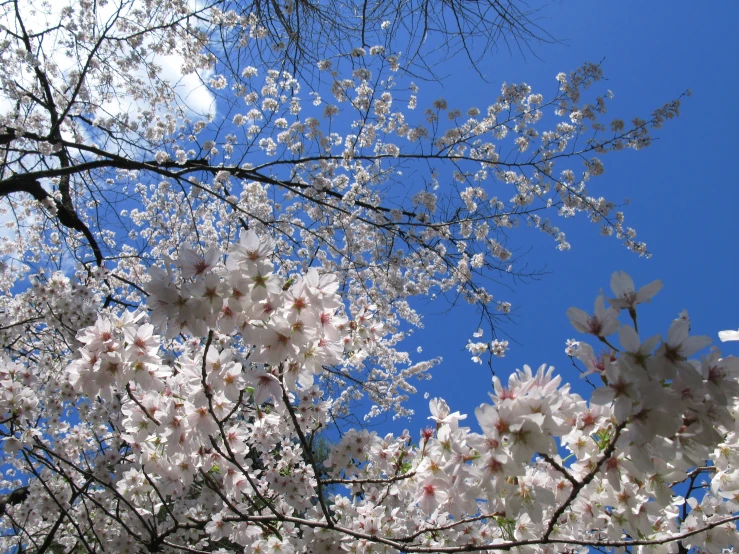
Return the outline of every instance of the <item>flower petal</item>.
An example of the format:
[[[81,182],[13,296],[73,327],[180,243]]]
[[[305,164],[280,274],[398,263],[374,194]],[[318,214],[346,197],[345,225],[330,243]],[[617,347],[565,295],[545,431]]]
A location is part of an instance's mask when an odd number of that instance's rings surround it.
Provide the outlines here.
[[[731,341],[739,341],[739,330],[735,331],[731,330],[725,330],[718,333],[719,338],[722,342]]]

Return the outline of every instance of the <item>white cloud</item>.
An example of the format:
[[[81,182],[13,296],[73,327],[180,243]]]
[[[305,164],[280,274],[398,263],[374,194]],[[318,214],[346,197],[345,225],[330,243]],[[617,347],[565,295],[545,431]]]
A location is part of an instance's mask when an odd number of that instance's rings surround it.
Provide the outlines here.
[[[215,113],[215,97],[204,84],[212,76],[210,71],[184,75],[182,70],[187,61],[182,54],[172,50],[157,55],[157,37],[145,35],[140,47],[146,48],[146,61],[160,68],[155,74],[149,74],[145,65],[133,66],[130,72],[119,71],[119,65],[132,50],[131,45],[123,41],[113,41],[97,50],[98,65],[89,72],[86,81],[87,87],[80,90],[77,100],[86,102],[92,119],[125,117],[134,122],[144,110],[163,119],[168,109],[160,104],[152,113],[149,100],[132,95],[129,85],[134,82],[151,83],[151,91],[156,83],[166,82],[174,92],[177,104],[188,118],[199,119]],[[134,21],[137,11],[149,12],[144,0],[97,2],[95,15],[85,25],[75,24],[81,9],[79,0],[57,0],[42,3],[26,0],[20,3],[25,31],[30,35],[38,35],[31,40],[35,48],[39,48],[37,61],[50,81],[59,101],[60,97],[69,97],[74,87],[74,78],[88,62],[87,58],[97,39],[94,31],[110,27],[113,22]],[[0,40],[10,40],[9,46],[0,51],[0,62],[4,70],[0,73],[0,124],[23,125],[32,130],[49,130],[48,112],[40,105],[26,105],[16,114],[18,99],[11,94],[16,86],[31,91],[37,86],[37,78],[25,53],[25,45],[11,37],[22,33],[11,2],[0,6]],[[35,209],[18,216],[10,209],[11,205],[22,206],[28,198],[22,195],[0,200],[0,259],[7,260],[20,255],[30,237],[25,225],[40,214]],[[94,143],[102,136],[92,127],[80,126],[77,131],[85,142]],[[112,27],[112,34],[122,38],[133,32],[119,25]],[[63,137],[68,140],[74,138],[69,129],[62,129]],[[7,177],[14,167],[12,163],[6,165],[3,177]],[[27,167],[35,166],[30,155],[24,158]],[[136,143],[137,136],[132,133],[123,138]],[[55,158],[49,157],[46,163],[55,163]],[[34,129],[34,119],[41,124]],[[105,67],[112,69],[106,75]],[[161,5],[157,10],[167,9]]]
[[[151,110],[150,101],[145,96],[153,96],[157,84],[166,83],[175,93],[177,107],[182,109],[187,117],[202,117],[215,112],[215,98],[204,84],[210,76],[210,72],[183,74],[182,70],[187,61],[182,54],[173,50],[165,54],[159,53],[161,36],[144,34],[137,48],[145,53],[148,66],[139,62],[141,57],[131,56],[133,42],[129,43],[124,40],[112,41],[99,47],[97,56],[110,61],[100,61],[88,74],[85,87],[80,92],[77,99],[86,101],[88,106],[97,106],[93,115],[98,119],[124,117],[133,122],[143,110]],[[41,5],[23,4],[23,23],[28,33],[45,33],[38,59],[57,92],[68,96],[75,86],[74,77],[87,64],[87,56],[99,37],[99,30],[111,27],[109,34],[121,38],[130,36],[132,32],[122,22],[135,20],[137,12],[146,13],[148,9],[142,0],[127,3],[120,0],[97,4],[93,25],[89,19],[85,28],[78,24],[77,17],[81,9],[77,0],[66,0]],[[36,77],[27,64],[22,63],[23,47],[19,41],[12,41],[11,45],[2,56],[6,74],[0,77],[6,84],[19,83],[28,91],[35,85]],[[17,35],[21,32],[12,7],[8,4],[0,10],[0,32],[6,28]],[[0,91],[0,116],[9,115],[15,110],[16,99],[8,96],[7,91]],[[139,63],[121,71],[126,58],[137,59]],[[167,108],[160,103],[155,111],[156,116],[164,117]],[[154,75],[148,70],[153,66],[160,68]],[[45,111],[39,107],[35,112],[43,116]],[[133,94],[138,87],[141,96]]]

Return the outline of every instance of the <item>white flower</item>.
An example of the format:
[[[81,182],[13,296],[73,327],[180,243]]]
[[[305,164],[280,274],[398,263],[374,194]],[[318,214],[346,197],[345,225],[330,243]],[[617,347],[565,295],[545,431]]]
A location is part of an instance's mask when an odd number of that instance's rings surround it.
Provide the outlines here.
[[[568,356],[572,357],[575,356],[579,343],[580,342],[575,339],[567,339],[566,342],[566,347],[565,352]]]
[[[636,367],[640,367],[647,371],[647,360],[649,359],[654,348],[659,342],[659,336],[654,336],[641,343],[638,335],[632,326],[624,325],[619,329],[619,336],[621,344],[624,348],[624,360]]]
[[[668,332],[667,341],[662,343],[656,353],[653,370],[665,379],[673,379],[675,375],[675,370],[679,368],[681,376],[689,382],[693,382],[700,387],[702,380],[691,364],[687,363],[687,358],[711,344],[711,339],[706,336],[689,336],[690,324],[687,320],[678,319],[673,321]]]
[[[616,298],[607,300],[613,308],[620,309],[626,309],[633,310],[637,304],[649,302],[653,296],[659,292],[663,285],[660,280],[656,280],[640,288],[639,291],[635,291],[634,283],[630,276],[623,271],[613,273],[611,280],[611,288]]]
[[[299,354],[299,349],[296,340],[298,334],[293,332],[290,324],[283,318],[277,315],[273,315],[270,320],[270,324],[268,328],[260,331],[257,335],[262,346],[261,356],[263,360],[272,365],[277,365],[289,358]]]
[[[215,249],[210,249],[201,257],[198,253],[191,249],[187,248],[182,248],[180,252],[179,263],[182,270],[182,274],[184,278],[199,276],[214,267],[217,263],[220,253]]]
[[[572,307],[567,310],[567,315],[574,327],[581,332],[601,337],[605,337],[610,335],[617,331],[619,327],[618,316],[618,311],[612,308],[604,309],[604,299],[602,295],[596,299],[595,306],[595,315],[590,316],[582,310]]]
[[[508,341],[502,341],[495,339],[490,344],[490,350],[495,356],[500,357],[504,357],[508,349]]]
[[[477,363],[482,363],[480,355],[488,351],[489,347],[488,343],[480,342],[476,342],[474,343],[470,340],[468,340],[468,344],[464,347],[473,355],[471,360]]]
[[[225,88],[228,84],[227,79],[222,75],[216,75],[211,78],[209,82],[212,87],[217,90],[221,90]]]
[[[254,402],[258,405],[264,403],[267,399],[271,397],[275,403],[280,403],[282,399],[282,388],[279,380],[273,375],[262,369],[257,369],[249,373],[248,378],[250,382],[254,384]]]
[[[234,245],[227,258],[226,266],[229,270],[233,270],[243,266],[249,275],[261,269],[263,273],[270,273],[273,267],[269,259],[274,250],[275,241],[268,237],[264,237],[260,238],[253,230],[241,234],[239,244]]]
[[[623,365],[615,363],[611,363],[606,366],[605,371],[607,386],[594,390],[590,403],[601,405],[614,401],[614,414],[619,421],[623,422],[631,415],[635,401],[639,400],[640,392],[646,381],[646,375],[641,375],[637,373],[625,370]]]
[[[435,510],[437,506],[444,503],[449,497],[448,493],[443,489],[446,485],[443,480],[431,476],[422,484],[414,500],[425,513],[429,514]]]
[[[433,420],[440,426],[446,424],[453,430],[457,430],[459,421],[466,419],[467,415],[458,412],[451,413],[448,405],[442,398],[434,398],[429,402],[429,407],[432,415],[427,418]]]

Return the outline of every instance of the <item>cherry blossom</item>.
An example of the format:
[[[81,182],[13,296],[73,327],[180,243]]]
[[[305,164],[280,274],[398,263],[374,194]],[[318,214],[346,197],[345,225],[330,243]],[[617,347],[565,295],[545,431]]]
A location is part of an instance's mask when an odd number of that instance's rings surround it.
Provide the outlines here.
[[[606,337],[617,331],[619,327],[617,316],[618,312],[614,308],[605,309],[604,304],[604,298],[600,296],[596,299],[595,306],[595,313],[592,317],[582,310],[573,307],[567,310],[567,314],[573,326],[580,332],[592,334],[599,337]]]
[[[613,274],[611,281],[611,288],[616,298],[607,300],[612,307],[619,309],[626,309],[633,310],[639,304],[645,302],[649,302],[653,296],[659,292],[663,286],[661,281],[657,280],[642,287],[636,292],[633,281],[629,275],[622,271]]]
[[[320,82],[250,58],[252,52],[284,52],[295,35],[276,35],[269,17],[229,2],[6,3],[0,9],[4,72],[0,76],[0,125],[3,153],[2,201],[18,215],[17,240],[3,242],[0,307],[0,438],[3,450],[2,551],[167,552],[535,552],[685,550],[719,552],[739,544],[739,363],[691,332],[687,315],[669,323],[665,336],[641,337],[636,319],[662,282],[639,288],[621,271],[610,279],[615,299],[596,298],[593,315],[573,307],[566,313],[577,331],[597,338],[597,352],[586,336],[568,342],[568,353],[583,375],[594,375],[595,389],[588,398],[573,392],[562,373],[546,365],[495,374],[489,396],[470,391],[473,418],[438,397],[429,401],[429,427],[382,434],[351,424],[390,414],[403,422],[419,382],[443,361],[406,352],[407,338],[424,327],[418,299],[458,298],[474,305],[493,333],[513,309],[489,275],[517,276],[517,227],[532,226],[565,251],[571,244],[555,218],[576,216],[594,221],[636,254],[648,254],[611,199],[592,194],[608,152],[647,147],[664,121],[679,114],[679,98],[630,124],[603,120],[612,95],[600,89],[604,68],[593,63],[557,76],[547,97],[524,83],[504,83],[483,109],[426,101],[405,70],[413,66],[386,39],[394,24],[318,64]],[[507,340],[480,341],[480,330],[467,345],[473,361],[507,354]],[[286,2],[275,8],[287,22],[305,13],[302,3]]]

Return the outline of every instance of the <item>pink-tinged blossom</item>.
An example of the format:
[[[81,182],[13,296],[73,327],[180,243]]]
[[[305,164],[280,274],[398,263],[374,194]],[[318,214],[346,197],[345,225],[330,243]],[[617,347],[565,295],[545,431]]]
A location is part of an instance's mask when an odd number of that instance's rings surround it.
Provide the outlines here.
[[[646,375],[642,375],[638,372],[625,370],[620,364],[611,363],[606,366],[605,372],[606,386],[597,389],[592,393],[591,402],[595,404],[606,404],[614,401],[614,414],[619,422],[623,422],[632,414],[634,402],[639,400],[641,387],[647,380]]]
[[[716,398],[721,405],[729,405],[729,399],[739,397],[739,358],[732,356],[721,358],[721,352],[717,349],[713,349],[710,353],[701,359],[701,375],[705,380],[705,384],[711,397]]]
[[[648,363],[652,355],[654,349],[660,340],[660,336],[653,336],[641,343],[639,337],[633,327],[624,324],[619,330],[619,334],[620,342],[624,350],[623,356],[627,363],[631,364],[644,370],[648,370]]]
[[[242,233],[238,244],[233,245],[226,262],[227,269],[231,270],[235,270],[240,267],[244,268],[246,273],[250,275],[257,271],[262,271],[266,268],[271,268],[272,264],[270,260],[275,248],[275,240],[266,236],[260,237],[252,230]]]
[[[500,498],[502,491],[506,489],[507,479],[514,476],[520,476],[524,474],[524,469],[522,465],[513,461],[507,453],[501,451],[499,452],[490,452],[482,456],[475,462],[482,477],[482,486],[485,490],[490,502]]]
[[[293,340],[301,349],[308,342],[312,341],[316,338],[318,325],[316,319],[316,314],[309,310],[303,310],[299,313],[291,310],[286,313],[286,319],[293,336]]]
[[[458,421],[466,419],[467,415],[458,412],[451,413],[448,405],[442,398],[433,398],[429,403],[429,408],[432,415],[427,418],[433,420],[437,423],[437,426],[445,425],[449,425],[452,430],[456,430],[458,427]]]
[[[179,290],[171,283],[163,283],[153,278],[148,285],[147,288],[151,296],[151,306],[152,310],[151,319],[152,323],[159,328],[163,329],[169,320],[177,317],[182,306],[186,304],[188,299],[184,298],[179,294]],[[159,268],[151,268],[150,273],[159,273],[154,270]]]
[[[512,495],[506,500],[507,508],[522,515],[529,515],[532,523],[536,526],[542,524],[544,511],[555,505],[555,496],[548,483],[543,476],[527,474],[518,478],[517,486],[515,488]]]
[[[189,428],[198,435],[203,444],[209,444],[209,436],[215,436],[218,432],[218,426],[209,408],[207,399],[202,394],[199,399],[194,399],[196,403],[186,401],[184,408]]]
[[[498,440],[510,431],[510,427],[514,419],[507,409],[503,414],[497,407],[487,404],[483,404],[475,409],[475,414],[479,424],[486,436]]]
[[[523,465],[530,460],[535,453],[546,454],[552,454],[556,452],[556,446],[551,436],[547,435],[543,429],[545,416],[539,413],[522,415],[515,424],[510,425],[508,434],[510,454],[513,461]]]
[[[223,281],[219,275],[210,273],[206,276],[204,280],[201,293],[205,308],[208,312],[208,315],[213,314],[218,314],[222,308],[224,303],[224,299],[228,298],[231,294],[230,288],[228,283]]]
[[[301,350],[300,357],[304,369],[316,375],[320,374],[323,370],[323,366],[328,366],[340,363],[343,358],[343,350],[340,343],[330,342],[320,338],[319,340],[309,345]]]
[[[223,520],[223,516],[217,512],[205,526],[205,531],[213,541],[218,541],[226,537],[230,534],[231,524]]]
[[[223,369],[216,374],[213,375],[213,381],[218,384],[218,388],[222,388],[227,398],[233,401],[236,401],[244,387],[244,384],[242,376],[242,366],[238,363],[234,363]]]
[[[692,366],[686,362],[689,357],[711,344],[711,339],[706,336],[689,336],[690,321],[682,319],[676,319],[672,323],[668,332],[667,340],[662,343],[656,352],[652,368],[662,379],[672,379],[678,370],[688,381],[700,382],[701,378]]]
[[[639,385],[640,400],[632,406],[631,422],[629,428],[629,438],[638,444],[642,444],[657,437],[673,437],[683,424],[682,414],[684,410],[680,405],[680,401],[672,391],[662,386],[659,382],[651,381]]]
[[[267,329],[259,329],[256,337],[261,345],[261,349],[257,358],[272,365],[277,365],[289,358],[296,356],[300,350],[298,345],[301,335],[294,333],[289,323],[282,317],[275,315],[270,320]]]
[[[482,364],[481,355],[489,351],[489,344],[485,342],[474,342],[474,343],[470,340],[468,340],[468,344],[464,347],[472,354],[471,360],[476,363]]]
[[[312,373],[304,368],[299,362],[295,361],[284,364],[284,371],[282,376],[285,387],[288,390],[295,390],[298,383],[302,389],[304,388],[312,386],[314,381]]]
[[[77,340],[86,345],[86,349],[90,351],[107,351],[116,349],[119,346],[115,340],[117,337],[114,326],[110,318],[100,317],[93,326],[80,330],[77,334]]]
[[[586,371],[581,374],[581,378],[584,378],[593,373],[600,373],[605,371],[605,365],[603,360],[603,356],[596,356],[592,346],[584,342],[578,342],[575,351],[575,357],[586,365]]]
[[[258,302],[266,300],[271,296],[278,296],[282,291],[282,286],[279,278],[271,272],[271,268],[267,269],[263,267],[257,269],[250,274],[247,279],[251,286],[251,295],[250,297],[253,302]]]
[[[304,280],[299,278],[288,290],[286,294],[286,304],[291,314],[300,315],[312,308],[312,299],[309,295]]]
[[[312,295],[316,300],[320,304],[326,309],[332,310],[337,308],[340,304],[339,296],[336,293],[339,286],[339,282],[337,276],[333,274],[327,274],[319,275],[317,268],[311,268],[303,278],[308,294]]]
[[[576,339],[566,339],[566,345],[565,352],[567,356],[574,357],[576,354],[579,343]]]
[[[232,297],[228,299],[227,303],[221,308],[218,320],[218,328],[223,333],[229,335],[236,329],[238,320],[241,310],[240,303]]]
[[[616,332],[619,328],[618,315],[618,311],[612,308],[605,309],[603,296],[598,296],[595,303],[595,314],[591,316],[582,310],[572,307],[567,310],[567,315],[570,321],[575,328],[582,333],[591,334],[600,337],[606,337]]]
[[[514,371],[504,383],[495,376],[491,401],[475,410],[482,435],[458,423],[466,418],[437,397],[430,401],[430,419],[436,423],[413,442],[410,432],[382,438],[365,430],[349,430],[329,451],[323,466],[334,477],[349,481],[335,486],[349,495],[330,498],[330,510],[338,525],[364,532],[365,538],[344,538],[333,528],[280,525],[283,540],[207,506],[202,492],[193,492],[195,480],[213,484],[235,509],[250,513],[256,492],[293,517],[323,521],[314,469],[306,460],[297,428],[312,442],[315,433],[357,396],[351,365],[386,348],[383,310],[361,303],[349,312],[357,314],[351,325],[330,306],[334,280],[326,279],[325,296],[308,293],[316,272],[285,287],[283,275],[266,260],[238,262],[230,272],[212,271],[183,282],[167,270],[152,271],[152,323],[138,323],[146,314],[125,312],[118,318],[104,317],[78,333],[80,352],[57,386],[67,403],[79,392],[92,400],[82,403],[84,426],[56,420],[68,456],[93,453],[100,446],[88,423],[109,431],[108,417],[122,432],[106,440],[104,473],[113,472],[118,493],[146,517],[157,492],[198,526],[199,539],[231,541],[255,551],[274,553],[300,549],[331,552],[337,541],[358,551],[379,548],[368,537],[395,537],[428,529],[416,544],[431,548],[459,544],[494,548],[509,537],[541,538],[555,509],[568,499],[573,487],[564,472],[580,482],[600,463],[600,469],[570,503],[569,515],[558,522],[557,536],[587,536],[597,531],[603,540],[633,536],[656,537],[678,525],[672,481],[683,480],[691,467],[715,464],[706,495],[715,499],[699,506],[705,513],[694,529],[714,517],[729,515],[739,487],[735,406],[739,390],[739,362],[714,350],[699,362],[690,358],[706,341],[689,336],[687,319],[675,322],[660,348],[656,336],[641,341],[634,327],[619,325],[600,297],[593,316],[571,310],[573,322],[597,336],[618,330],[621,347],[597,355],[584,340],[571,350],[603,383],[588,400],[572,392],[548,365]],[[0,364],[0,408],[22,422],[26,414],[38,417],[39,397],[27,394],[35,376],[22,363]],[[33,446],[43,435],[22,429],[2,442],[8,456]],[[336,370],[337,396],[324,389],[323,366],[347,364],[345,375]],[[261,270],[275,280],[265,298],[255,302],[251,294]],[[385,408],[389,377],[376,370],[382,388],[371,399]],[[607,459],[601,459],[621,422],[620,439]],[[235,333],[223,336],[213,328],[227,319]],[[483,499],[487,513],[502,514],[483,522],[476,518]],[[166,326],[171,340],[156,335],[155,323]],[[559,458],[559,448],[567,449],[571,456]],[[205,335],[210,345],[203,360]]]
[[[611,288],[616,298],[608,299],[609,304],[614,308],[619,309],[627,309],[632,310],[639,304],[650,301],[652,297],[660,291],[663,285],[660,280],[656,280],[642,287],[636,292],[632,278],[626,273],[622,271],[613,273],[611,280]]]
[[[247,376],[248,381],[253,384],[254,392],[254,401],[256,405],[260,405],[267,401],[271,397],[274,402],[278,404],[282,402],[282,388],[279,380],[273,375],[262,369],[253,369]]]
[[[344,317],[337,316],[332,310],[325,310],[320,313],[318,318],[320,322],[320,328],[325,339],[332,342],[340,340],[345,333],[343,330],[348,322],[348,320]]]
[[[446,490],[448,486],[442,479],[431,477],[421,484],[414,500],[426,514],[432,513],[437,507],[445,502],[449,496]]]
[[[123,328],[124,335],[127,347],[126,352],[127,356],[141,357],[145,356],[150,357],[155,355],[159,349],[160,337],[154,334],[154,326],[148,323],[137,326],[127,326]]]
[[[183,278],[187,278],[200,276],[216,266],[220,252],[214,248],[210,249],[202,256],[195,251],[189,248],[181,248],[179,258],[179,264],[181,268]]]
[[[674,499],[673,492],[669,485],[671,482],[682,482],[687,478],[687,474],[683,471],[677,468],[671,463],[655,457],[655,468],[652,474],[646,480],[645,487],[647,491],[651,493],[652,497],[657,504],[661,506],[668,506]]]

